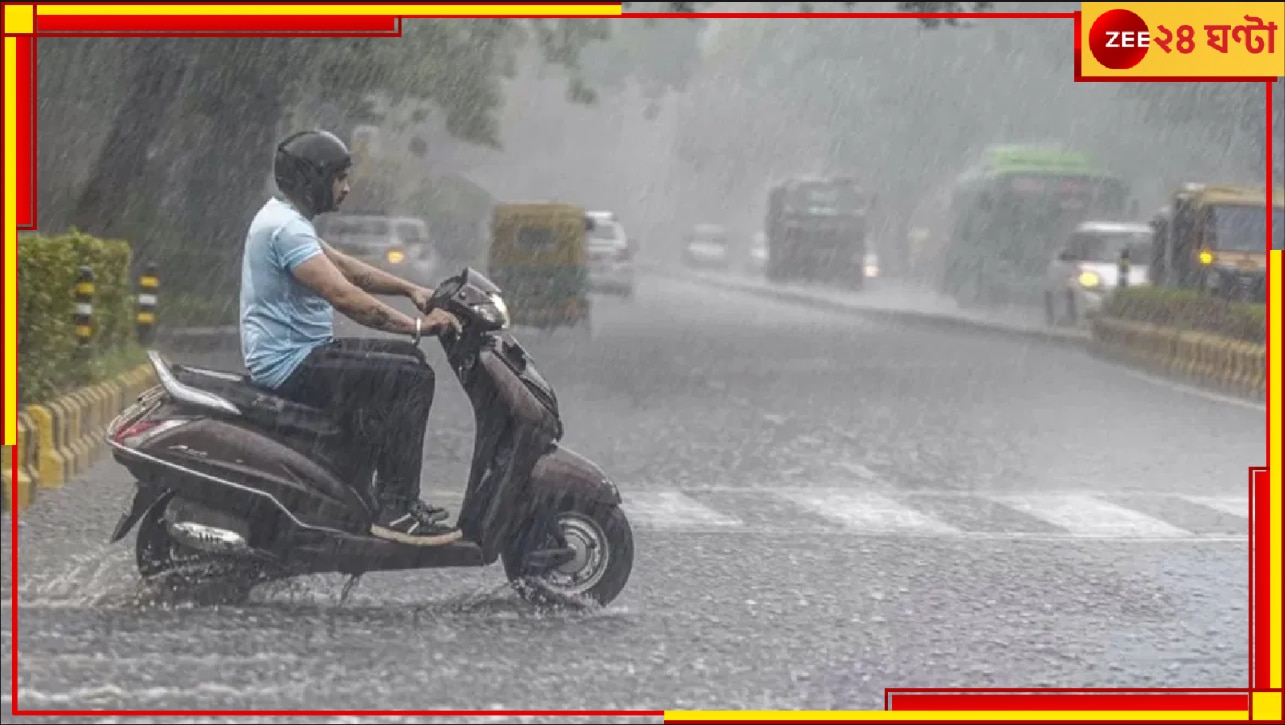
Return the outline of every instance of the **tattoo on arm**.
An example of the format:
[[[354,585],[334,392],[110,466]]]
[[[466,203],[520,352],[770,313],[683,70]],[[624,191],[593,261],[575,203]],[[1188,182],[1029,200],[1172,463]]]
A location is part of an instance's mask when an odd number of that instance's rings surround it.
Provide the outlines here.
[[[358,270],[354,272],[350,278],[352,283],[366,291],[370,292],[375,285],[375,280],[373,276],[366,272]]]
[[[373,304],[359,306],[348,315],[361,325],[382,331],[394,333],[408,333],[413,331],[413,319],[387,307],[377,300],[372,300]]]
[[[369,294],[395,295],[406,294],[410,284],[395,276],[336,250],[326,242],[321,241],[323,250],[348,281]]]

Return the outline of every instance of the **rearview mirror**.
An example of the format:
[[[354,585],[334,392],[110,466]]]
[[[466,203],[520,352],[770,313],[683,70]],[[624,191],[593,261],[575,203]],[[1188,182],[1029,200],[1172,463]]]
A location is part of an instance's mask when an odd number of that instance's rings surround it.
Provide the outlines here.
[[[1075,255],[1069,250],[1064,249],[1059,252],[1057,256],[1057,260],[1066,262],[1075,261]]]

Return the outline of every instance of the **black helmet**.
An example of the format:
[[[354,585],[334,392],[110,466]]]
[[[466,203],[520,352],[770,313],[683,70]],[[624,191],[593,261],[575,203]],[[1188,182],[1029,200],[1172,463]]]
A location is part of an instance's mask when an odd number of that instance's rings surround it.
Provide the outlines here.
[[[333,182],[337,176],[351,167],[352,161],[350,153],[343,141],[333,134],[322,130],[311,130],[297,133],[285,139],[278,145],[274,163],[275,182],[280,190],[294,201],[306,205],[305,214],[311,216],[335,210],[337,206],[333,197]]]

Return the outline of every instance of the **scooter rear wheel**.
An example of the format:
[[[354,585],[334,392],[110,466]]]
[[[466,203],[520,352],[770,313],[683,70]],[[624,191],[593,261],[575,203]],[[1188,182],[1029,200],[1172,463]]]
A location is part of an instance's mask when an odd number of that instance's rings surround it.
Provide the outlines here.
[[[587,601],[604,607],[616,598],[628,582],[632,569],[634,550],[632,530],[625,513],[617,506],[565,500],[553,514],[567,546],[575,550],[575,556],[570,562],[543,572],[531,572],[526,561],[526,551],[508,551],[502,556],[506,574],[517,590],[528,601],[541,604]],[[543,546],[553,548],[558,546],[553,535],[534,539],[543,542]],[[531,539],[524,536],[517,540]]]
[[[255,574],[240,562],[235,562],[191,548],[176,540],[167,529],[165,515],[171,497],[166,497],[153,506],[139,522],[135,549],[136,565],[143,580],[150,584],[160,584],[175,594],[230,604],[239,604],[247,600],[256,581]]]

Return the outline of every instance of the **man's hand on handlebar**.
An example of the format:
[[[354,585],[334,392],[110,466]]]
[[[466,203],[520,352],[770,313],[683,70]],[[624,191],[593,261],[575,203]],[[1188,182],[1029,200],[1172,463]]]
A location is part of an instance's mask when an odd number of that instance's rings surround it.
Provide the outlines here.
[[[461,323],[452,313],[440,308],[435,308],[423,318],[423,333],[429,335],[438,335],[452,328],[457,335],[461,332]]]
[[[417,309],[424,314],[429,314],[433,307],[433,296],[436,290],[423,287],[414,287],[408,295]]]

